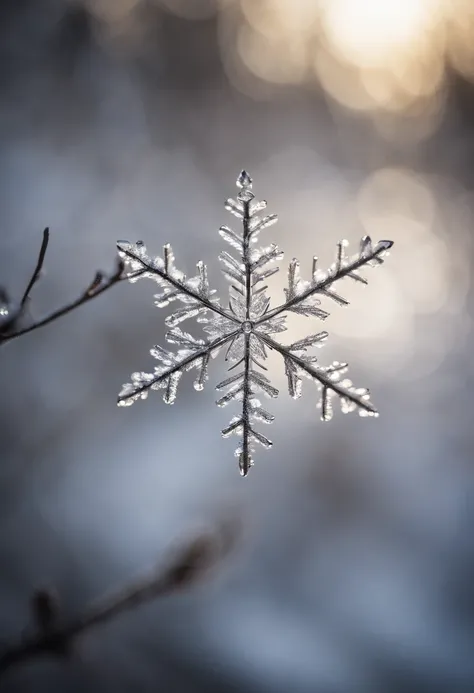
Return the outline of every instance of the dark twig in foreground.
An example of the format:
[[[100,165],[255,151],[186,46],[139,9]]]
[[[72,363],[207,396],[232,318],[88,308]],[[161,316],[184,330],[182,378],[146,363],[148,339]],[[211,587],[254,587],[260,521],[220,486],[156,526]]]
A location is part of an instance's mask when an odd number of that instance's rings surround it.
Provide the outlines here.
[[[18,644],[0,653],[0,675],[13,666],[43,656],[64,657],[71,656],[76,639],[94,627],[109,621],[126,611],[137,607],[156,598],[171,594],[176,591],[191,586],[201,579],[204,573],[229,551],[234,542],[235,534],[232,529],[223,527],[220,534],[199,536],[177,553],[164,569],[154,571],[117,591],[105,596],[86,610],[83,615],[65,624],[60,625],[60,615],[56,599],[45,590],[38,591],[32,600],[33,620],[37,630],[35,634],[26,637]]]
[[[40,328],[58,319],[100,295],[118,283],[129,278],[130,274],[124,272],[124,264],[121,260],[117,261],[115,270],[111,275],[107,275],[102,272],[98,271],[92,281],[79,297],[47,315],[43,318],[23,327],[20,324],[23,320],[32,290],[40,278],[49,242],[49,230],[47,227],[43,233],[43,238],[36,266],[19,305],[15,307],[8,305],[7,294],[3,288],[1,292],[5,305],[2,312],[3,320],[0,326],[0,345]],[[142,274],[141,270],[135,274]]]

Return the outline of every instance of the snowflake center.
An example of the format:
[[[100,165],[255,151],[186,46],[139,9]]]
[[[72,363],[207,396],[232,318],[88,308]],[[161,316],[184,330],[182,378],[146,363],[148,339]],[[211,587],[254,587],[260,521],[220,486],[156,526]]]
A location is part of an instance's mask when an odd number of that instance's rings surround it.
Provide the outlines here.
[[[241,326],[242,332],[245,334],[249,334],[252,332],[253,328],[253,323],[250,321],[247,320],[243,322]]]

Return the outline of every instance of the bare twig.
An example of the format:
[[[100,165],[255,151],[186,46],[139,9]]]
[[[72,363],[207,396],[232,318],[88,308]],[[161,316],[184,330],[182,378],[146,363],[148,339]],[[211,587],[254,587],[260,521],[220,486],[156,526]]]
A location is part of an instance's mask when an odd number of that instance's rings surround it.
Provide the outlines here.
[[[109,276],[99,271],[87,288],[78,298],[50,313],[43,318],[24,327],[18,325],[23,316],[32,290],[40,278],[49,242],[49,231],[47,227],[43,233],[43,238],[35,269],[26,288],[18,308],[12,310],[10,314],[0,327],[0,345],[38,329],[58,319],[103,293],[120,282],[134,275],[124,273],[124,263],[118,259],[115,271]],[[143,274],[139,270],[136,275]]]
[[[111,620],[123,613],[145,603],[195,584],[212,566],[230,550],[235,538],[235,532],[228,532],[228,528],[222,527],[220,534],[199,536],[190,542],[170,560],[167,567],[160,571],[153,571],[149,574],[104,597],[86,609],[83,615],[61,626],[56,598],[50,597],[46,590],[39,591],[32,600],[33,620],[37,630],[33,635],[25,638],[18,644],[8,648],[0,654],[0,676],[11,667],[42,656],[63,657],[72,654],[74,644],[78,637],[95,627]]]
[[[32,289],[40,277],[43,265],[49,242],[49,228],[45,228],[43,232],[43,238],[36,266],[32,276],[29,282],[22,298],[20,306],[23,308],[28,300],[30,293]]]

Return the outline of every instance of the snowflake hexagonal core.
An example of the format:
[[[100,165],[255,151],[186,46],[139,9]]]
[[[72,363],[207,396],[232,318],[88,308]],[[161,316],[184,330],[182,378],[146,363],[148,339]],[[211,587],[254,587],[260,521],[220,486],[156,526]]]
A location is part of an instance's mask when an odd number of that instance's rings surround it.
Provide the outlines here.
[[[224,274],[230,283],[228,306],[224,308],[209,285],[206,266],[199,261],[196,276],[187,277],[175,267],[171,245],[164,245],[163,257],[151,258],[142,243],[118,242],[119,255],[127,264],[131,283],[143,278],[155,279],[161,290],[155,297],[157,307],[163,307],[176,300],[183,306],[166,318],[165,323],[171,328],[166,335],[167,342],[178,345],[178,351],[171,351],[155,345],[150,352],[160,363],[152,373],[135,372],[119,394],[118,404],[124,406],[147,397],[149,390],[164,389],[164,402],[173,404],[180,379],[184,372],[196,368],[195,390],[202,390],[207,379],[209,360],[225,347],[225,360],[231,363],[229,371],[239,369],[215,387],[226,392],[216,402],[221,407],[237,401],[241,410],[222,431],[223,438],[235,434],[241,439],[236,451],[241,475],[246,476],[252,464],[255,442],[269,449],[271,441],[256,429],[257,422],[271,423],[274,417],[262,407],[259,396],[276,397],[278,393],[264,373],[267,350],[276,350],[283,358],[290,397],[297,398],[301,395],[302,377],[308,378],[316,383],[320,392],[318,404],[322,420],[327,421],[332,417],[332,397],[338,397],[343,413],[357,410],[361,416],[377,416],[377,411],[371,402],[368,390],[356,387],[344,376],[348,365],[336,362],[327,367],[320,367],[315,356],[308,353],[309,348],[322,346],[328,335],[324,330],[284,346],[272,336],[286,331],[285,314],[289,312],[322,320],[329,316],[320,306],[320,297],[331,299],[340,305],[349,303],[333,288],[343,277],[367,284],[359,272],[362,267],[379,265],[392,245],[392,241],[381,241],[373,245],[368,235],[361,240],[359,252],[350,258],[345,255],[346,241],[339,242],[335,261],[326,272],[317,268],[317,259],[313,258],[311,279],[301,279],[299,262],[295,259],[290,262],[284,303],[272,309],[264,280],[279,271],[274,262],[283,259],[283,254],[275,244],[258,248],[252,247],[262,232],[278,220],[275,214],[261,216],[267,202],[257,200],[252,191],[252,180],[245,170],[237,178],[238,198],[227,200],[225,208],[241,220],[242,232],[237,233],[228,226],[220,226],[220,236],[238,252],[238,258],[224,251],[220,256]],[[177,326],[191,317],[202,323],[206,338],[195,338]]]

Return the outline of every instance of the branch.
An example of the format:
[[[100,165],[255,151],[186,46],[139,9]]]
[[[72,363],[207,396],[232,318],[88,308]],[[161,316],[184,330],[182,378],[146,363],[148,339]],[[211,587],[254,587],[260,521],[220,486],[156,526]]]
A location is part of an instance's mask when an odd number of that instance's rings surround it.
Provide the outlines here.
[[[92,281],[81,295],[71,302],[47,315],[43,318],[25,327],[19,327],[18,324],[23,317],[29,301],[31,291],[40,278],[49,242],[49,230],[47,227],[43,233],[43,239],[34,271],[22,297],[19,307],[12,312],[0,327],[0,345],[38,329],[58,319],[100,295],[120,282],[144,272],[139,271],[132,275],[124,273],[124,264],[120,259],[117,263],[115,271],[109,277],[98,270]]]
[[[32,600],[33,614],[37,631],[34,635],[25,638],[18,644],[8,648],[0,654],[0,676],[12,667],[42,656],[58,657],[62,658],[70,656],[78,637],[95,627],[110,621],[125,612],[155,599],[192,586],[220,559],[224,557],[234,545],[236,537],[235,527],[229,523],[223,523],[215,535],[202,535],[189,542],[168,564],[164,570],[152,572],[103,598],[85,610],[84,614],[63,625],[58,624],[59,616],[52,595],[45,590],[37,591]]]
[[[31,291],[34,286],[40,277],[47,249],[49,242],[49,228],[45,228],[43,234],[43,238],[38,258],[36,267],[30,280],[25,291],[20,304],[22,308],[24,307]]]

